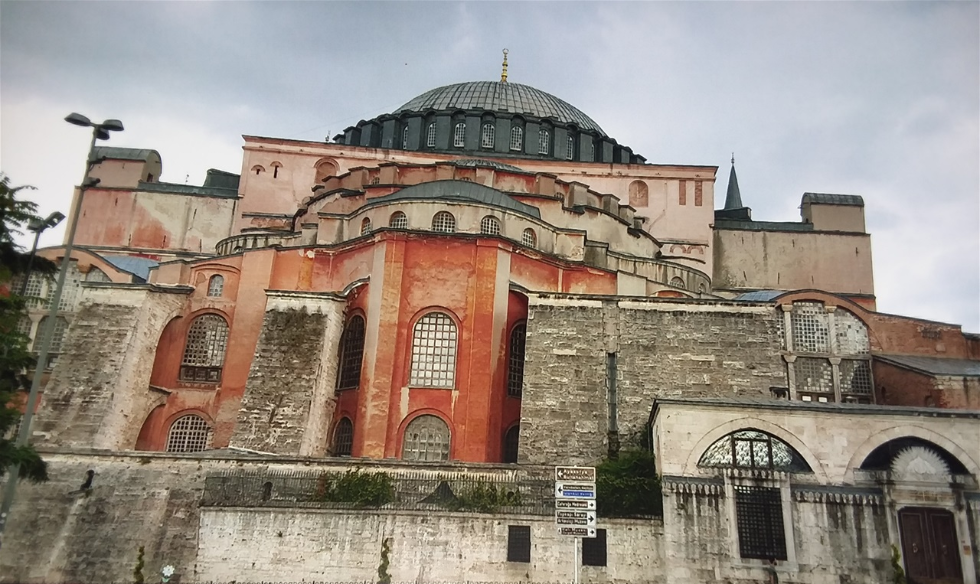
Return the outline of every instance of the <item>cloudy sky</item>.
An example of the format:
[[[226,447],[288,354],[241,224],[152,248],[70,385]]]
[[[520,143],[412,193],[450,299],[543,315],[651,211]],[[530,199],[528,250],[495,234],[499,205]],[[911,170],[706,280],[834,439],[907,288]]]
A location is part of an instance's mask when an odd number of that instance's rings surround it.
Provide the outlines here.
[[[605,131],[654,163],[718,165],[718,205],[723,202],[731,153],[735,154],[743,200],[761,220],[799,220],[799,201],[804,191],[863,195],[873,244],[879,310],[962,324],[973,333],[980,330],[980,2],[439,3],[246,2],[0,2],[0,12],[0,167],[15,183],[39,187],[32,195],[44,212],[68,209],[72,187],[81,178],[89,133],[61,120],[73,110],[95,119],[121,118],[127,130],[112,137],[111,145],[157,149],[163,157],[163,181],[200,184],[208,167],[240,173],[242,133],[319,141],[358,121],[389,111],[430,88],[462,81],[499,79],[501,48],[510,50],[510,78],[559,96],[589,114]],[[57,244],[63,235],[52,232],[41,244]]]

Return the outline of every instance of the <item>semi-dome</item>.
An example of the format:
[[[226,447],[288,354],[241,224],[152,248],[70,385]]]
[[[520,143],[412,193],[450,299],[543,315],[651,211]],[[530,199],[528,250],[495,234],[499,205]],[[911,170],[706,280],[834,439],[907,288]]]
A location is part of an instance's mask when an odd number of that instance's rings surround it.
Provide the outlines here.
[[[582,111],[561,99],[533,87],[517,83],[482,81],[475,81],[448,85],[430,90],[414,98],[395,110],[395,115],[404,112],[424,112],[430,110],[481,110],[519,114],[524,114],[541,118],[551,118],[567,124],[574,124],[582,129],[595,131],[601,136],[607,136],[600,126]]]

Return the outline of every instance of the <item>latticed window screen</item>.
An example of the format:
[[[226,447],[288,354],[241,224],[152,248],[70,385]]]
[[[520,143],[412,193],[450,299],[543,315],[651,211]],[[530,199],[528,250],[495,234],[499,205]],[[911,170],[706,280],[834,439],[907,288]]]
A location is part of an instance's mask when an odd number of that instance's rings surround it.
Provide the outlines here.
[[[681,288],[685,288],[685,284],[683,279],[675,275],[670,281],[670,285],[674,287]]]
[[[811,392],[834,393],[833,381],[832,366],[828,359],[816,358],[798,357],[794,363],[795,379],[797,392]]]
[[[835,314],[835,330],[837,342],[837,355],[866,355],[870,353],[870,346],[867,327],[854,315],[846,310],[838,309]]]
[[[481,233],[489,235],[499,235],[501,231],[499,220],[492,216],[486,216],[481,221]]]
[[[791,318],[794,349],[798,352],[815,352],[825,353],[830,351],[829,316],[821,303],[805,302],[794,303]]]
[[[56,317],[55,323],[51,335],[51,341],[49,349],[49,354],[56,355],[61,352],[64,339],[69,324],[68,320],[63,317]],[[40,320],[37,330],[38,341],[45,333],[50,317],[46,316]],[[34,346],[34,352],[37,353],[41,347],[41,343],[36,340]]]
[[[457,341],[457,328],[455,323],[448,315],[438,312],[433,312],[422,317],[415,325],[413,332],[411,373],[409,382],[411,386],[446,388],[454,388]]]
[[[523,149],[523,130],[520,126],[516,126],[511,129],[510,150],[514,150],[519,151]]]
[[[47,278],[34,273],[32,273],[28,281],[24,296],[28,298],[28,306],[46,306],[47,303],[42,294]],[[23,286],[22,282],[18,282],[18,287]],[[49,288],[53,288],[53,282],[49,284]]]
[[[519,425],[515,425],[508,430],[505,436],[504,442],[503,459],[503,463],[515,463],[518,461],[520,429]]]
[[[212,314],[205,314],[194,319],[189,329],[180,371],[180,378],[186,381],[219,382],[228,338],[228,325],[222,317]]]
[[[454,147],[460,148],[464,147],[465,143],[465,123],[457,123],[454,128],[454,142],[453,140]]]
[[[208,297],[221,297],[223,293],[224,279],[222,275],[212,275],[209,281],[207,295]]]
[[[508,535],[507,562],[514,562],[529,563],[531,550],[531,537],[530,526],[508,526]]]
[[[574,140],[572,136],[568,136],[566,142],[566,160],[573,160],[574,156]]]
[[[535,248],[537,240],[536,235],[533,229],[528,228],[523,231],[522,238],[522,244],[527,247]]]
[[[842,393],[850,393],[870,395],[872,391],[872,384],[870,363],[865,360],[855,360],[843,359],[840,364],[840,381]]]
[[[31,332],[32,326],[32,322],[30,318],[25,315],[18,320],[17,325],[17,332],[21,334],[29,337]]]
[[[405,126],[402,133],[402,149],[408,149],[409,135],[409,127]]]
[[[596,529],[596,537],[592,538],[582,538],[582,566],[607,566],[607,534],[605,529]]]
[[[410,422],[405,431],[402,450],[402,456],[403,460],[426,461],[445,461],[449,459],[450,445],[451,438],[449,429],[445,422],[436,416],[428,415],[421,415]]]
[[[361,223],[360,234],[363,235],[370,233],[372,230],[372,224],[370,218],[364,218]]]
[[[548,154],[550,149],[550,133],[544,129],[540,129],[539,131],[539,135],[538,154]]]
[[[343,417],[338,423],[334,433],[333,452],[334,456],[350,456],[352,452],[353,436],[353,423],[349,418]]]
[[[90,282],[111,282],[111,280],[105,272],[98,268],[93,266],[88,272],[85,276],[85,281]]]
[[[490,149],[494,148],[495,140],[495,129],[493,125],[489,123],[485,123],[482,127],[481,138],[481,146],[484,148]]]
[[[430,123],[427,129],[427,134],[426,143],[427,147],[431,148],[435,147],[436,143],[436,127],[435,123]]]
[[[178,418],[171,426],[168,436],[166,448],[166,452],[197,452],[210,449],[211,445],[213,432],[206,420],[199,416],[191,414]]]
[[[365,319],[359,315],[355,315],[348,322],[342,335],[341,341],[340,368],[337,385],[337,390],[355,389],[359,386],[365,337]]]
[[[394,213],[390,216],[389,223],[389,227],[400,229],[408,229],[408,220],[406,214],[399,211]]]
[[[437,232],[452,233],[456,231],[456,222],[454,217],[450,212],[440,211],[434,216],[432,222],[432,229]]]
[[[735,485],[734,490],[740,557],[746,558],[786,560],[787,557],[780,492],[779,488]]]
[[[526,323],[520,323],[513,328],[510,336],[509,357],[508,380],[508,395],[517,397],[521,397],[522,393],[525,358],[526,330]]]
[[[731,433],[718,440],[707,448],[699,461],[698,466],[705,467],[739,468],[761,470],[776,470],[786,472],[808,472],[811,468],[794,449],[785,442],[766,433],[757,430],[747,429]]]
[[[70,261],[59,304],[59,311],[70,312],[75,311],[81,292],[81,283],[83,276],[78,269],[76,261]],[[47,290],[47,306],[52,301],[56,291],[57,286],[55,280],[49,280]]]

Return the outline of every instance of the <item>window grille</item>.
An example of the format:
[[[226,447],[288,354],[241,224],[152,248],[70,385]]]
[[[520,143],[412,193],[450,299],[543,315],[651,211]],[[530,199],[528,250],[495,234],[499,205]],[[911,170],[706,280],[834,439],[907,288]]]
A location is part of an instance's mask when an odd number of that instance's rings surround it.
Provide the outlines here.
[[[508,535],[507,562],[515,562],[530,563],[531,539],[530,526],[508,526]]]
[[[371,185],[376,185],[380,184],[380,177],[376,176],[372,178],[370,182]]]
[[[334,433],[333,452],[333,456],[350,456],[352,452],[353,436],[353,423],[349,418],[343,417],[338,423]]]
[[[574,156],[574,140],[572,136],[568,136],[566,143],[566,160],[573,160]]]
[[[408,229],[408,223],[407,216],[402,212],[399,211],[394,213],[390,216],[389,223],[389,227],[399,229]]]
[[[830,352],[828,315],[822,303],[804,302],[794,303],[791,318],[794,349],[799,352]]]
[[[219,382],[226,349],[228,334],[228,325],[222,317],[212,314],[205,314],[194,319],[188,331],[186,344],[180,371],[180,379],[184,381],[203,382]]]
[[[550,133],[544,129],[540,129],[539,132],[539,136],[538,153],[545,155],[549,153],[550,147]]]
[[[424,316],[415,324],[413,332],[411,373],[409,382],[411,386],[448,388],[454,387],[457,342],[457,328],[455,323],[446,313],[434,312]]]
[[[490,149],[494,148],[495,140],[495,129],[493,124],[487,123],[482,125],[481,141],[481,145],[483,148]]]
[[[504,441],[503,462],[506,463],[517,463],[519,450],[519,441],[520,429],[519,424],[510,428],[506,433]]]
[[[786,560],[787,558],[780,491],[778,488],[735,485],[734,489],[740,556],[746,558]]]
[[[516,126],[511,129],[510,150],[514,150],[519,151],[523,149],[523,128]]]
[[[59,311],[70,312],[75,311],[81,290],[81,283],[83,276],[77,266],[77,261],[71,261],[68,268],[59,304]],[[57,286],[53,280],[48,280],[47,295],[45,306],[49,306],[55,294]]]
[[[523,231],[522,238],[522,244],[527,247],[534,248],[536,247],[536,235],[533,229],[528,228]]]
[[[402,134],[402,149],[408,149],[409,135],[409,130],[408,126],[404,126]]]
[[[197,415],[190,414],[181,417],[174,421],[170,428],[167,441],[166,452],[180,453],[187,452],[197,452],[207,450],[211,448],[213,432],[206,420]]]
[[[448,212],[443,211],[438,213],[433,217],[432,226],[433,231],[447,233],[454,233],[456,230],[456,222],[454,216]]]
[[[212,297],[221,297],[223,293],[224,278],[220,275],[213,275],[209,280],[207,296]]]
[[[364,218],[361,223],[360,234],[363,235],[370,233],[372,230],[372,226],[370,218]]]
[[[814,358],[798,357],[794,363],[795,379],[797,392],[812,392],[833,394],[834,390],[832,368],[829,360],[821,358]]]
[[[851,393],[869,395],[873,392],[870,363],[865,360],[855,360],[843,359],[840,364],[840,380],[842,393]]]
[[[107,274],[99,268],[92,266],[89,271],[85,276],[85,281],[90,282],[111,282],[111,280]]]
[[[582,538],[582,566],[607,566],[607,538],[605,529],[596,529],[596,537],[592,538]]]
[[[27,337],[30,337],[32,327],[32,323],[31,319],[27,316],[23,316],[18,320],[17,325],[17,332]]]
[[[496,217],[490,216],[485,216],[481,222],[481,233],[488,235],[499,235],[501,231],[499,221]]]
[[[465,123],[460,122],[455,125],[454,130],[454,147],[460,148],[464,147],[465,143]]]
[[[670,285],[674,287],[681,288],[685,288],[685,284],[683,279],[675,275],[670,281]]]
[[[595,144],[594,142],[590,144],[590,160],[594,162],[595,160],[595,155],[596,147],[595,149]]]
[[[434,148],[436,144],[436,127],[435,123],[430,123],[427,129],[427,134],[426,145],[430,148]]]
[[[406,428],[403,441],[402,456],[403,460],[426,461],[445,461],[449,459],[450,444],[451,438],[449,429],[445,422],[436,416],[430,415],[422,415],[411,421]]]
[[[758,430],[747,429],[731,433],[718,440],[706,449],[698,463],[699,467],[737,468],[759,470],[774,470],[786,472],[810,472],[810,467],[796,451],[784,441]]]
[[[51,333],[51,341],[49,348],[48,362],[44,366],[45,369],[52,369],[56,360],[58,355],[62,352],[64,339],[69,323],[67,319],[60,316],[56,318],[53,329]],[[34,343],[33,351],[35,354],[39,353],[42,344],[37,342],[45,333],[49,317],[45,316],[39,322],[37,330],[37,338]]]
[[[337,383],[337,390],[356,389],[359,385],[362,365],[365,334],[365,322],[363,316],[355,315],[348,322],[341,336],[340,370]]]
[[[522,397],[523,378],[525,361],[526,327],[526,322],[518,323],[512,330],[510,337],[509,365],[508,376],[508,395],[516,397]]]
[[[837,355],[866,355],[870,353],[870,347],[867,328],[861,320],[848,311],[839,308],[835,313],[835,329],[837,344]]]

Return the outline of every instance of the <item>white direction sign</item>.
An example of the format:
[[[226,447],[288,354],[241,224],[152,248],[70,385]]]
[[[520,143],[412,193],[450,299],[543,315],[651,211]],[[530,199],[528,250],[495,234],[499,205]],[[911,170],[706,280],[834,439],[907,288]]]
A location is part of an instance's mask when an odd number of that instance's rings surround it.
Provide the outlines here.
[[[556,509],[569,509],[592,510],[596,509],[596,500],[576,500],[556,499],[555,504]]]
[[[556,510],[555,516],[557,525],[596,526],[596,511]]]
[[[596,538],[596,529],[593,527],[558,527],[558,534],[564,536],[569,536],[583,538]]]
[[[577,481],[593,483],[596,482],[596,471],[595,467],[555,466],[555,477],[556,481]]]
[[[595,483],[581,482],[555,482],[555,495],[556,499],[590,499],[594,500],[596,497],[596,487]]]

